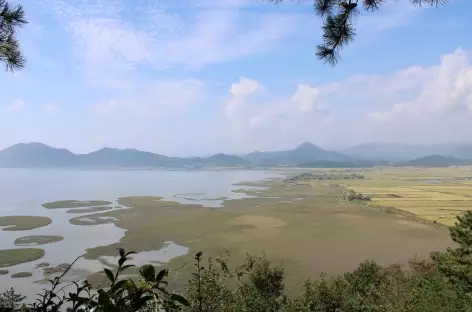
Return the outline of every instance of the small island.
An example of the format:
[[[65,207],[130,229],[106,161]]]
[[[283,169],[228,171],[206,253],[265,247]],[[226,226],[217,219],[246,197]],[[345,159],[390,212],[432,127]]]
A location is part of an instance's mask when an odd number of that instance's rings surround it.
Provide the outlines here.
[[[15,240],[14,243],[17,246],[23,246],[42,245],[52,243],[60,241],[64,239],[62,236],[50,235],[36,235],[34,236],[27,236],[21,237]]]
[[[2,231],[16,231],[29,230],[39,228],[50,224],[52,221],[50,218],[41,216],[2,216],[0,219],[0,226],[3,226]]]
[[[42,204],[43,208],[54,209],[81,208],[85,207],[102,206],[113,204],[109,201],[101,200],[89,200],[85,201],[73,200],[59,200],[61,201],[56,201]]]
[[[17,272],[19,273],[15,273],[10,276],[13,278],[22,278],[31,277],[33,274],[30,272]]]
[[[34,261],[42,258],[45,253],[43,249],[35,248],[21,248],[17,249],[10,249],[0,250],[0,268],[3,268],[12,266],[23,263]]]

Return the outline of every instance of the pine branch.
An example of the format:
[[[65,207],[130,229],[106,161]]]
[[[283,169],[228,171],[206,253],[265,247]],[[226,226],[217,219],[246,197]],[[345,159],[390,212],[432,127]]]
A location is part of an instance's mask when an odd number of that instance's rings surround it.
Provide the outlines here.
[[[378,10],[379,10],[380,6],[385,3],[385,0],[364,0],[363,2],[363,6],[366,11],[368,11],[372,12]]]
[[[352,42],[356,36],[355,27],[355,18],[359,12],[359,8],[358,3],[361,3],[364,10],[370,12],[378,11],[388,0],[312,0],[316,15],[320,16],[323,20],[323,24],[322,28],[323,34],[323,42],[317,46],[316,54],[319,59],[333,66],[337,64],[340,59],[339,51],[345,46]],[[421,7],[426,5],[436,7],[447,4],[450,0],[409,0],[415,5]],[[257,0],[259,1],[268,2],[276,4],[280,4],[284,0]],[[289,0],[292,2],[303,2],[303,0]]]
[[[435,7],[439,7],[438,6],[447,4],[450,1],[448,0],[412,0],[413,4],[419,6],[427,5]]]
[[[23,68],[26,61],[21,52],[19,43],[16,37],[17,29],[25,25],[27,21],[25,17],[25,13],[21,5],[17,5],[13,7],[5,0],[0,0],[0,62],[4,63],[5,70],[13,72]]]
[[[337,4],[337,0],[314,0],[314,8],[317,15],[321,17],[330,16],[331,16],[335,6]]]
[[[339,50],[345,45],[353,41],[356,34],[353,25],[353,20],[355,16],[359,11],[357,9],[357,2],[346,2],[342,1],[338,4],[341,8],[336,16],[328,15],[326,18],[323,27],[323,43],[317,46],[317,50],[316,54],[318,58],[333,66],[336,65],[340,58],[339,55]]]
[[[16,38],[9,36],[5,42],[0,42],[0,62],[4,63],[5,69],[7,71],[13,72],[24,68],[26,61],[21,52],[19,48],[19,44]]]

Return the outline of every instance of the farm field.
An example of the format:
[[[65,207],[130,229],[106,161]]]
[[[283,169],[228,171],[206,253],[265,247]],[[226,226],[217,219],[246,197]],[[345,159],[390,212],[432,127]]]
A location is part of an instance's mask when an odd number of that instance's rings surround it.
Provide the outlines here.
[[[363,171],[364,179],[352,180],[330,180],[329,183],[337,183],[341,186],[369,196],[372,200],[366,204],[376,207],[393,207],[413,214],[422,219],[450,226],[454,224],[457,215],[472,209],[472,178],[472,167],[460,167],[458,168],[375,168]]]

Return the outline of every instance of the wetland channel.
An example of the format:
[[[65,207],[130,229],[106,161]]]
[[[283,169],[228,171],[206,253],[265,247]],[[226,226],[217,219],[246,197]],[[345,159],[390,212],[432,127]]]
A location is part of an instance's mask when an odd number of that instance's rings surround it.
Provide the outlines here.
[[[223,248],[231,254],[230,263],[240,263],[247,253],[265,253],[270,260],[285,266],[288,289],[301,285],[307,277],[318,277],[322,272],[337,274],[355,267],[363,260],[370,259],[384,263],[405,263],[413,256],[426,257],[432,250],[441,250],[451,244],[447,230],[415,222],[405,217],[389,214],[370,207],[342,201],[342,190],[332,185],[311,185],[284,182],[284,178],[293,171],[233,170],[169,171],[163,170],[54,170],[0,169],[0,188],[2,195],[0,214],[10,218],[0,218],[0,269],[9,273],[0,275],[0,292],[12,286],[25,295],[33,295],[45,286],[43,281],[58,275],[78,256],[84,254],[66,276],[66,280],[80,280],[87,278],[92,284],[101,285],[106,278],[100,270],[105,266],[113,268],[117,258],[117,247],[138,252],[131,262],[137,265],[151,263],[171,269],[172,288],[179,288],[184,284],[193,268],[193,254],[202,250],[205,256],[218,256]],[[19,255],[29,261],[12,265]],[[38,249],[45,251],[41,258],[38,254]],[[40,226],[35,227],[35,216]]]

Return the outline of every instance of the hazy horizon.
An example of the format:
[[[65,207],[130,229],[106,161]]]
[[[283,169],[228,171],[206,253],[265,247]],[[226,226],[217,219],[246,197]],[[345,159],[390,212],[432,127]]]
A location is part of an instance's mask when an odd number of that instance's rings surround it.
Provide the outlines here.
[[[472,137],[472,44],[467,28],[472,2],[458,0],[438,9],[414,8],[408,1],[387,3],[375,14],[363,13],[357,26],[358,34],[354,43],[342,51],[340,63],[334,68],[324,64],[313,53],[321,38],[321,20],[314,15],[310,3],[272,5],[251,0],[193,1],[142,1],[137,4],[123,0],[111,0],[104,3],[92,0],[21,0],[29,22],[19,33],[21,47],[28,61],[24,70],[13,75],[5,72],[0,75],[0,83],[3,87],[0,105],[0,147],[4,148],[20,142],[41,142],[51,146],[66,148],[76,153],[85,153],[105,147],[136,149],[174,156],[193,156],[217,153],[238,154],[259,150],[264,151],[291,149],[306,140],[326,149],[335,150],[365,142],[394,142],[430,144],[453,141],[465,141]]]
[[[254,152],[271,152],[291,150],[304,143],[310,143],[328,151],[341,152],[350,148],[362,145],[370,145],[368,144],[377,145],[408,145],[420,147],[428,147],[446,145],[444,146],[451,145],[453,146],[458,145],[472,145],[472,141],[467,141],[453,141],[434,143],[429,144],[419,143],[389,142],[362,142],[358,144],[333,148],[328,148],[310,141],[301,142],[292,145],[285,148],[257,149],[251,151],[239,152],[233,152],[233,153],[224,151],[206,152],[199,154],[191,154],[187,155],[181,154],[175,155],[162,153],[158,151],[147,150],[131,147],[118,148],[111,146],[105,146],[85,152],[77,152],[66,147],[49,145],[43,142],[19,142],[12,145],[0,147],[0,151],[18,144],[33,144],[37,143],[46,145],[53,148],[60,149],[65,149],[75,154],[79,155],[86,154],[97,151],[101,149],[108,148],[121,150],[128,149],[133,149],[144,152],[149,152],[162,155],[174,157],[208,157],[217,154],[222,154],[244,156]]]

